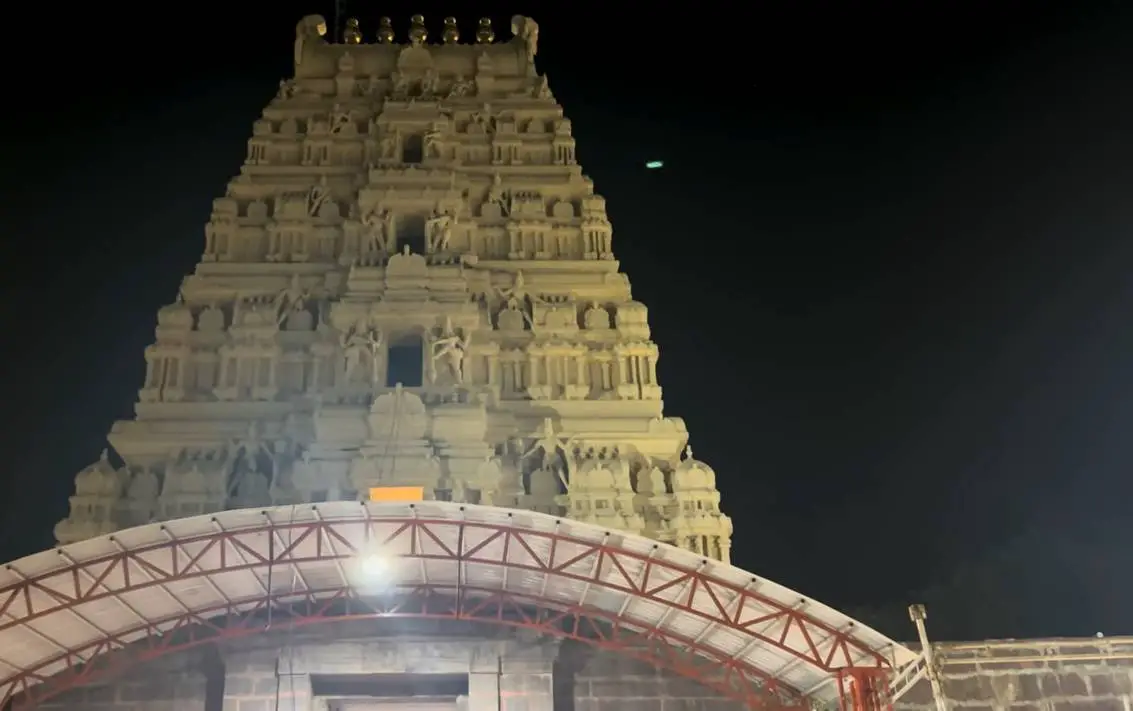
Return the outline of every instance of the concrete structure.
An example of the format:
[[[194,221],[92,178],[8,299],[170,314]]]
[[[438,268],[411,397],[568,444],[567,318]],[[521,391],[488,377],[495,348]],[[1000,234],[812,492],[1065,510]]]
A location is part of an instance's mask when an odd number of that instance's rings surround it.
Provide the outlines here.
[[[728,565],[731,532],[710,467],[693,458],[682,421],[664,416],[645,306],[635,301],[613,255],[605,204],[576,162],[570,124],[534,65],[539,29],[529,18],[512,18],[513,40],[496,45],[490,22],[481,20],[473,43],[462,44],[453,20],[433,45],[421,18],[413,18],[405,45],[384,20],[375,44],[363,44],[357,23],[348,20],[341,45],[326,43],[324,19],[313,15],[298,23],[294,73],[254,126],[247,162],[214,205],[201,262],[174,302],[161,310],[134,419],[113,426],[110,451],[77,475],[70,515],[55,528],[61,547],[0,568],[0,695],[17,706],[112,711],[436,710],[511,711],[842,707],[875,711],[896,698],[909,709],[955,702],[961,706],[1073,705],[1090,694],[1128,707],[1129,675],[1109,665],[1113,651],[1056,662],[1044,650],[1016,663],[995,660],[999,648],[942,652],[943,678],[919,655],[821,604]]]

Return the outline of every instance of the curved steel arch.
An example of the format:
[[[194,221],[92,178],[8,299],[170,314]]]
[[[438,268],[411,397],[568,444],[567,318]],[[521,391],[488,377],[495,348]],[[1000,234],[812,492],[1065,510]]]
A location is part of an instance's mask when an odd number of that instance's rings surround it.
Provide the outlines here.
[[[738,569],[632,535],[529,512],[431,502],[417,505],[336,503],[237,511],[140,527],[25,558],[0,569],[0,698],[38,699],[90,680],[125,650],[136,648],[147,659],[202,643],[197,640],[245,635],[261,630],[248,621],[272,606],[285,606],[294,625],[351,616],[471,619],[523,626],[616,649],[682,673],[753,706],[796,706],[810,699],[838,699],[841,676],[857,669],[880,675],[915,657],[911,652],[830,609]],[[361,581],[358,566],[376,556],[392,565],[393,585],[376,595]]]

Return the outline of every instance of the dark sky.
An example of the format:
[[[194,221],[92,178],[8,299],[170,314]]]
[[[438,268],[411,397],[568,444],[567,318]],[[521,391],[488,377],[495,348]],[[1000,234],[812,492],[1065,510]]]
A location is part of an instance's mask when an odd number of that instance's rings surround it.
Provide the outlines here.
[[[1128,551],[1133,537],[1133,279],[1133,22],[1125,2],[813,2],[785,0],[712,14],[696,8],[658,14],[492,8],[458,14],[468,35],[478,14],[492,12],[502,38],[512,11],[532,13],[541,24],[539,65],[574,123],[581,163],[609,201],[617,252],[639,298],[650,306],[668,414],[687,419],[696,455],[713,465],[735,526],[735,563],[841,608],[878,610],[888,632],[907,638],[904,604],[926,599],[937,638],[1133,632]],[[9,408],[1,440],[9,460],[0,499],[0,559],[14,558],[49,546],[77,470],[96,458],[112,421],[131,415],[158,306],[168,303],[200,254],[210,205],[242,162],[252,123],[289,70],[293,28],[300,15],[331,9],[316,4],[205,2],[121,12],[93,6],[68,11],[64,29],[41,17],[7,44],[2,185],[4,367],[0,398]],[[412,12],[425,12],[435,33],[451,7],[381,6],[402,33]],[[358,13],[371,33],[379,10],[359,3]],[[648,159],[665,160],[663,171],[644,171]]]

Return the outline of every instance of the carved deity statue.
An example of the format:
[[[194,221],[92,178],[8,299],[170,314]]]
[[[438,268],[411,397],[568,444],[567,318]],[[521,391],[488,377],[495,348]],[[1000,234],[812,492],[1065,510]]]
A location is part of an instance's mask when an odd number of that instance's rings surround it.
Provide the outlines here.
[[[433,340],[431,344],[431,351],[432,367],[430,371],[430,377],[434,382],[438,371],[437,364],[442,362],[448,366],[457,383],[465,383],[464,363],[471,340],[471,333],[462,336],[456,332],[451,323],[451,319],[446,318],[445,324],[439,337]]]
[[[465,79],[463,75],[458,74],[453,81],[448,91],[447,98],[460,98],[472,95],[475,89],[475,84],[471,81]]]
[[[305,49],[312,45],[326,43],[323,38],[327,31],[326,20],[320,15],[308,15],[300,20],[296,28],[296,37],[294,45],[294,63],[297,68],[301,64]]]
[[[330,132],[333,134],[338,134],[351,124],[352,120],[350,112],[342,109],[340,105],[336,104],[330,114],[329,118]]]
[[[443,148],[443,133],[439,130],[435,128],[429,128],[425,133],[423,139],[423,147],[425,157],[441,157]]]
[[[379,142],[379,150],[381,158],[391,160],[396,158],[397,149],[400,142],[400,133],[398,129],[394,129],[392,132],[388,131],[384,131]]]
[[[388,252],[389,210],[379,210],[375,208],[367,213],[362,220],[363,229],[360,251],[363,255]]]
[[[569,448],[575,438],[561,437],[555,435],[552,418],[544,418],[542,430],[531,446],[521,455],[520,459],[524,460],[542,451],[541,468],[548,471],[556,471],[565,488],[568,484],[569,478]],[[560,454],[568,469],[565,475],[556,466]]]
[[[276,296],[274,302],[277,318],[277,325],[282,323],[290,314],[303,309],[310,295],[309,291],[302,288],[298,274],[293,274],[289,286],[279,292]]]
[[[277,462],[274,452],[267,442],[261,438],[257,422],[251,422],[247,433],[244,437],[232,440],[228,449],[228,463],[231,468],[228,490],[228,497],[257,502],[262,501],[261,494],[269,490],[274,480]],[[259,461],[263,457],[268,466],[268,472],[260,472]]]
[[[478,126],[485,134],[493,134],[495,127],[495,120],[490,103],[485,103],[482,109],[474,112],[470,116],[470,120],[472,124]]]
[[[509,192],[503,187],[501,174],[496,172],[493,177],[493,181],[489,189],[486,199],[486,203],[498,205],[502,215],[506,217],[510,214],[510,205]]]
[[[526,287],[525,280],[522,270],[517,270],[510,288],[504,287],[500,287],[496,289],[501,298],[508,302],[514,299],[522,303],[528,301],[535,303],[541,303],[542,301],[538,296],[529,292]]]
[[[378,381],[379,361],[381,349],[384,342],[384,337],[380,329],[372,328],[367,319],[363,318],[354,326],[349,328],[340,334],[339,342],[342,349],[343,360],[344,380],[349,383],[361,369],[364,358],[369,360],[369,373],[368,382],[372,384]]]
[[[528,62],[533,62],[537,53],[538,29],[538,25],[532,18],[516,15],[511,18],[511,27],[517,41],[521,42],[525,47],[525,51]]]
[[[279,90],[277,94],[277,99],[286,100],[293,98],[297,92],[297,83],[293,80],[281,80],[279,84]]]
[[[313,185],[308,194],[308,215],[314,217],[318,215],[322,207],[331,200],[331,195],[328,184],[327,178],[324,174],[320,179],[319,184]]]
[[[450,243],[452,229],[454,225],[454,218],[448,214],[436,212],[426,220],[426,233],[430,251],[434,253],[447,251]]]

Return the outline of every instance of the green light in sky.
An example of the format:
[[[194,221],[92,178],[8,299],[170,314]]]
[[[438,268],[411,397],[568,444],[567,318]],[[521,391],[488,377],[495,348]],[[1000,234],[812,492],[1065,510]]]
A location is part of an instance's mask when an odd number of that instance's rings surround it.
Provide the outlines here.
[[[646,162],[645,167],[648,169],[657,169],[663,167],[663,161],[657,160],[654,160]]]

